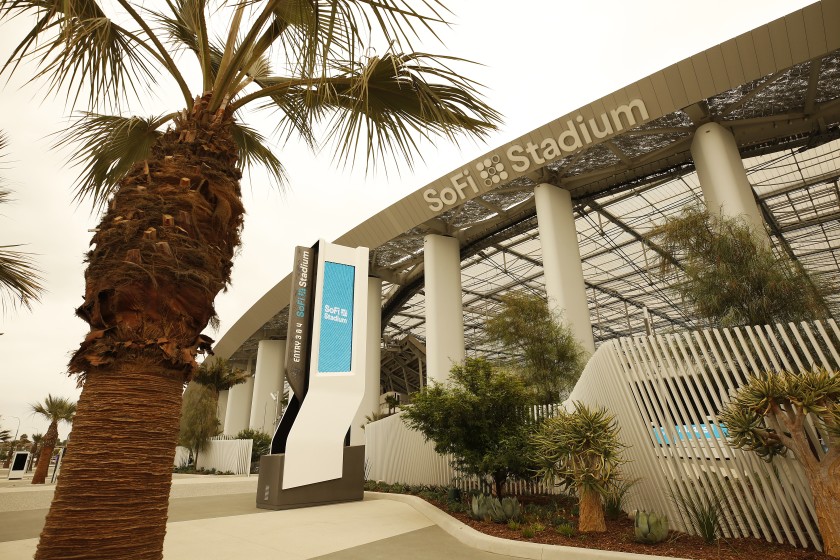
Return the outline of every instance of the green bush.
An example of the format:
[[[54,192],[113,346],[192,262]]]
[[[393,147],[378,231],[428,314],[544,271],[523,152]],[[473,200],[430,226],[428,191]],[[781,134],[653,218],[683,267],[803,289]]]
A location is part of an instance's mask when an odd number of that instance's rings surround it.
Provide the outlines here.
[[[478,358],[468,358],[463,366],[457,365],[451,369],[451,381],[446,384],[433,384],[424,391],[414,394],[413,404],[404,411],[403,419],[410,428],[420,431],[426,439],[433,441],[436,452],[455,456],[453,466],[462,473],[493,480],[497,497],[502,495],[508,477],[530,477],[534,466],[530,459],[528,436],[532,426],[523,408],[532,401],[531,395],[519,377],[498,370],[486,360]]]
[[[259,461],[261,456],[270,454],[271,442],[272,437],[267,433],[251,429],[246,429],[241,431],[236,435],[237,439],[249,439],[253,440],[251,459],[251,463]]]

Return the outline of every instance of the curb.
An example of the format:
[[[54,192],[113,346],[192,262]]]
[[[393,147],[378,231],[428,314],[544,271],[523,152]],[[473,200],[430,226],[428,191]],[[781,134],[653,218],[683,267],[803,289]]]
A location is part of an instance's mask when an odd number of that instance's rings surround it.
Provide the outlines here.
[[[365,491],[365,499],[384,499],[402,502],[412,507],[449,534],[467,546],[491,553],[532,560],[685,560],[679,558],[612,551],[516,541],[487,535],[472,528],[418,497],[409,495],[373,492]]]

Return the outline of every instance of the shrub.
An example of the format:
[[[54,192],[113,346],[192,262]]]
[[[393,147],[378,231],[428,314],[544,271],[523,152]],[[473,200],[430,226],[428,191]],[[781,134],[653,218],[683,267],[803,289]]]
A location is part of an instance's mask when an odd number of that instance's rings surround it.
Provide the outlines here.
[[[270,453],[271,441],[272,437],[267,433],[251,429],[246,429],[239,432],[236,437],[239,439],[249,439],[253,440],[251,456],[251,463],[258,461],[262,455],[267,455]]]
[[[511,374],[496,370],[488,360],[468,358],[463,366],[457,365],[451,369],[451,381],[447,384],[433,384],[424,391],[415,394],[413,402],[404,413],[403,419],[410,428],[420,431],[426,440],[433,440],[436,452],[444,454],[452,454],[455,458],[453,465],[460,472],[485,479],[492,478],[497,496],[502,497],[505,482],[509,477],[530,476],[532,469],[528,451],[529,421],[523,407],[532,401],[529,393],[520,379]]]

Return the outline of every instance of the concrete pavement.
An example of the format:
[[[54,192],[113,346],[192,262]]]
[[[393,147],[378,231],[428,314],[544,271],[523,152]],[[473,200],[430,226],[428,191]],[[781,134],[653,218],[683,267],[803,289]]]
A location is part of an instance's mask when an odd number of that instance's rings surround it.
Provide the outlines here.
[[[364,501],[284,511],[259,510],[255,505],[257,477],[174,475],[164,551],[165,560],[200,559],[205,560],[228,560],[232,558],[301,560],[308,559],[343,560],[394,559],[416,560],[446,558],[470,560],[503,560],[517,558],[544,560],[650,560],[657,557],[511,541],[482,534],[463,524],[417,497],[391,494],[366,493]],[[53,486],[34,487],[26,481],[13,483],[0,478],[0,558],[7,560],[32,559],[53,491]]]

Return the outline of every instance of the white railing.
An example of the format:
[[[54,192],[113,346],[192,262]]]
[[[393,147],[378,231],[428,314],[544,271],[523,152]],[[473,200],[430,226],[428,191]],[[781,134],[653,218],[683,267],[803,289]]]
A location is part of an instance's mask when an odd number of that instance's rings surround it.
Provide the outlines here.
[[[603,343],[589,361],[566,405],[578,400],[592,406],[604,406],[616,415],[629,462],[623,467],[627,478],[639,480],[627,496],[626,508],[668,513],[673,527],[690,532],[688,520],[683,518],[671,497],[681,495],[692,502],[716,496],[722,499],[724,535],[749,536],[800,546],[821,546],[810,491],[802,469],[794,457],[778,457],[768,464],[752,453],[729,447],[717,415],[735,389],[745,383],[750,372],[806,369],[816,366],[840,370],[840,330],[834,320],[823,322],[707,330],[618,339]],[[422,435],[405,427],[398,414],[366,426],[366,457],[369,479],[410,484],[454,484],[465,489],[477,487],[477,481],[460,479],[449,464],[450,460],[435,453],[431,442],[424,442]],[[512,484],[512,492],[556,491],[552,488],[522,482]],[[552,410],[535,408],[531,415],[549,416]],[[812,431],[812,442],[820,445]]]
[[[792,457],[778,457],[768,464],[752,453],[729,447],[725,437],[726,429],[716,417],[735,389],[746,382],[750,372],[785,369],[795,371],[818,366],[840,370],[838,347],[840,330],[834,321],[808,323],[695,331],[613,340],[602,345],[588,363],[568,402],[577,401],[608,408],[617,418],[629,462],[623,469],[628,477],[640,480],[628,496],[627,507],[667,512],[674,527],[688,531],[690,525],[673,502],[676,495],[697,503],[718,496],[722,501],[724,535],[740,537],[751,536],[799,546],[820,545],[812,498],[801,465]]]
[[[219,472],[231,472],[235,474],[249,474],[253,440],[234,439],[228,436],[217,436],[210,439],[207,446],[199,453],[196,468],[208,470],[213,469]],[[180,446],[176,448],[175,467],[186,465],[189,458],[189,449]]]

